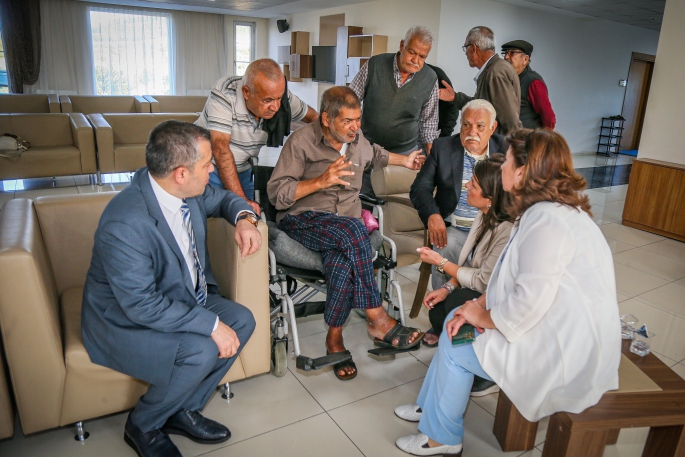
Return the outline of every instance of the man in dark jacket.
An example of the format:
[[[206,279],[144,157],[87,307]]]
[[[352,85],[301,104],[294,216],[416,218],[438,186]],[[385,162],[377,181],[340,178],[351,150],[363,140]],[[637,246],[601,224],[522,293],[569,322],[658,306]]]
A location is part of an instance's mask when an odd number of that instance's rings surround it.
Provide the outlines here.
[[[429,233],[431,243],[436,251],[446,258],[454,260],[458,258],[478,209],[467,204],[466,183],[471,179],[473,167],[476,162],[496,153],[505,153],[508,147],[504,137],[493,133],[497,127],[495,110],[490,103],[484,100],[476,99],[465,105],[462,114],[460,133],[449,137],[440,138],[435,141],[433,149],[411,187],[410,196],[412,202]],[[433,268],[432,284],[434,290],[440,287],[451,278]]]
[[[534,46],[525,40],[514,40],[502,45],[501,49],[503,58],[513,66],[519,77],[521,89],[521,104],[519,117],[524,127],[533,129],[542,127],[554,129],[556,122],[556,118],[550,102],[547,87],[542,77],[529,66]]]

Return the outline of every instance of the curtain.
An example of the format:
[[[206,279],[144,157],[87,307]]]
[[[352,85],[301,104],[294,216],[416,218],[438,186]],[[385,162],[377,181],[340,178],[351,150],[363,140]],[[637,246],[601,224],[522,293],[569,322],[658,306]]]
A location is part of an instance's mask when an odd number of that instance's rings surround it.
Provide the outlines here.
[[[26,92],[33,93],[54,93],[67,95],[74,94],[95,94],[94,83],[92,50],[90,32],[88,4],[80,1],[68,0],[41,0],[42,58],[41,72],[37,82],[31,86],[25,86]]]
[[[228,73],[227,31],[223,15],[174,11],[172,13],[173,27],[174,57],[175,95],[206,95],[217,80]]]
[[[169,13],[115,8],[91,8],[90,13],[96,93],[113,95],[172,94],[170,57],[171,49],[171,22]]]
[[[40,15],[40,5],[39,0],[1,0],[0,5],[0,26],[2,30],[2,34],[10,91],[14,93],[23,93],[24,84],[34,84],[38,77],[40,70],[41,44]]]

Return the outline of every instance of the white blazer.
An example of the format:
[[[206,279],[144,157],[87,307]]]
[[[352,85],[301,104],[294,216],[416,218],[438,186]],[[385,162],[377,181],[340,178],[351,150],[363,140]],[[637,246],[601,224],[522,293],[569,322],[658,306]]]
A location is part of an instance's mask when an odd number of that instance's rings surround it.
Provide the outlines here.
[[[487,306],[497,329],[488,329],[474,341],[474,349],[483,368],[502,389],[526,419],[535,421],[559,411],[577,413],[597,403],[605,391],[618,388],[618,370],[621,353],[620,326],[612,254],[599,228],[586,213],[551,202],[541,202],[530,207],[522,216],[496,266],[487,289]]]

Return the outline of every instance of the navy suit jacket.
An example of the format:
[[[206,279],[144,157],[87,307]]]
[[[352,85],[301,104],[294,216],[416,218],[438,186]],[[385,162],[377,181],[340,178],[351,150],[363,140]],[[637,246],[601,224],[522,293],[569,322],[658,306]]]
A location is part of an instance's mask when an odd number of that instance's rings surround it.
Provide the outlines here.
[[[431,151],[411,187],[410,192],[410,198],[426,228],[430,215],[439,214],[444,218],[453,213],[457,206],[462,187],[462,182],[464,158],[464,148],[460,139],[460,134],[439,138],[434,141]],[[498,153],[505,154],[508,148],[508,144],[503,136],[494,133],[489,142],[489,156]]]
[[[153,384],[165,385],[169,382],[178,349],[181,333],[189,332],[210,336],[216,321],[216,314],[198,305],[188,267],[154,194],[146,167],[136,172],[130,185],[113,198],[102,214],[95,236],[91,265],[88,272],[82,301],[82,333],[85,346],[93,362],[113,369]],[[218,293],[218,287],[212,272],[206,245],[207,217],[222,217],[232,224],[242,210],[252,211],[245,200],[230,192],[208,185],[201,196],[187,199],[199,257],[204,269],[209,293]]]

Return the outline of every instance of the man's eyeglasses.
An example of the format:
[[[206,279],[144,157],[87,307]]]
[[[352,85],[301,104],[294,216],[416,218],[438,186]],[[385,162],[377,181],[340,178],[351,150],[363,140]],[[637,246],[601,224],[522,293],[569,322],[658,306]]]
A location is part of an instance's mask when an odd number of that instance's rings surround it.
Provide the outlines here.
[[[502,57],[511,56],[513,56],[519,54],[525,54],[521,51],[515,50],[509,50],[505,51],[502,51],[501,53]]]
[[[468,43],[470,44],[467,44],[463,46],[462,47],[463,52],[466,53],[469,48],[473,43]]]

